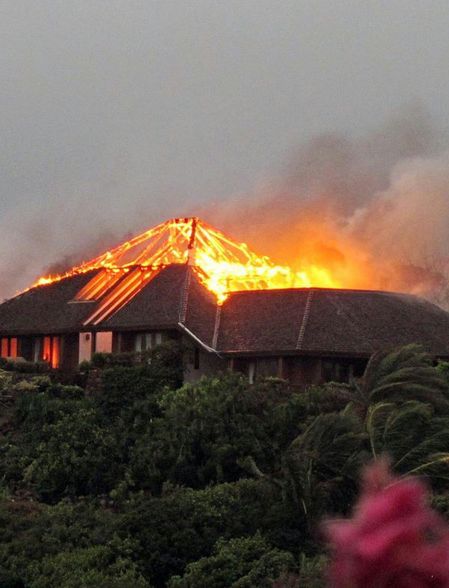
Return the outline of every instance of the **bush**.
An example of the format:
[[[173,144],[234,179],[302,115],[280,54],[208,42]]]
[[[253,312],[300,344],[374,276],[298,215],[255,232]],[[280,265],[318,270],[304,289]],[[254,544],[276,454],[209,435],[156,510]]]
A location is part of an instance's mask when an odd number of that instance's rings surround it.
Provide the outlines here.
[[[182,574],[187,564],[211,553],[215,543],[220,537],[231,538],[235,536],[251,535],[260,530],[265,533],[274,524],[270,513],[279,498],[273,493],[270,485],[255,480],[242,480],[235,483],[218,485],[197,491],[184,488],[167,488],[167,493],[158,498],[135,495],[123,508],[120,524],[119,536],[129,536],[138,542],[139,548],[137,555],[142,562],[145,577],[150,578],[156,587],[163,587],[171,575]]]
[[[30,579],[29,588],[77,588],[81,587],[86,588],[150,588],[148,584],[138,571],[136,565],[129,557],[132,550],[127,547],[126,542],[115,541],[103,546],[99,545],[60,553],[56,555],[46,557],[30,566],[29,573]]]
[[[304,402],[299,394],[293,394],[285,383],[278,381],[262,383],[252,386],[236,373],[217,377],[205,379],[194,385],[186,385],[176,391],[166,391],[160,400],[161,418],[154,421],[151,431],[137,441],[132,458],[132,468],[136,461],[157,475],[153,482],[160,485],[166,480],[198,488],[211,483],[233,481],[245,475],[246,471],[242,464],[245,457],[252,456],[261,467],[272,467],[279,458],[279,451],[293,439],[300,429],[301,416],[305,413]]]
[[[18,361],[8,360],[4,358],[0,358],[0,369],[23,374],[35,374],[50,373],[50,365],[46,362],[31,362],[22,360]]]
[[[99,425],[96,413],[92,408],[80,406],[78,411],[62,415],[56,422],[44,425],[42,431],[42,439],[35,450],[35,456],[24,472],[24,479],[37,493],[43,501],[55,502],[65,496],[73,497],[108,492],[114,485],[119,472],[122,468],[115,439],[111,431]]]
[[[294,560],[291,554],[271,547],[258,533],[254,537],[240,538],[235,538],[228,541],[222,539],[218,541],[211,556],[202,559],[187,566],[185,574],[181,577],[173,577],[168,584],[168,588],[252,588],[256,586],[260,588],[270,588],[281,572],[291,570],[295,568]]]

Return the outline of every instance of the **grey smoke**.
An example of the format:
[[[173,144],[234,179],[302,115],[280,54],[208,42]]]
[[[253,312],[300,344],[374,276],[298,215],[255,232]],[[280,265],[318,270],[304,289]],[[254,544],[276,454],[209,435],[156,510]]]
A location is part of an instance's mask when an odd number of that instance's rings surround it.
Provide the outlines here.
[[[206,216],[280,262],[296,263],[298,268],[309,263],[326,264],[346,287],[390,289],[419,294],[447,307],[449,300],[448,272],[449,265],[449,151],[444,149],[446,139],[442,133],[436,130],[427,114],[417,106],[407,109],[384,124],[380,129],[356,138],[341,134],[327,134],[312,139],[299,149],[282,175],[247,195],[238,195],[224,204],[205,211]]]
[[[286,230],[298,232],[297,250],[307,257],[320,254],[308,246],[307,223],[297,224],[299,210],[304,220],[317,208],[341,240],[354,238],[365,229],[374,248],[377,235],[365,214],[372,199],[383,210],[392,204],[376,196],[394,186],[401,162],[425,168],[444,148],[419,110],[379,129],[379,121],[409,102],[423,104],[439,128],[447,126],[449,97],[447,69],[449,2],[408,0],[365,2],[358,0],[253,0],[149,2],[145,0],[99,0],[71,2],[64,0],[1,0],[0,5],[0,114],[0,297],[11,296],[61,260],[81,260],[120,241],[124,233],[138,232],[169,217],[208,212],[209,220],[219,226],[226,217],[224,207],[237,211],[227,230],[270,254],[282,255]],[[441,235],[439,248],[427,243],[427,259],[444,254],[445,240]],[[381,226],[382,246],[395,250],[391,229]],[[269,239],[263,237],[266,228],[273,229]],[[339,251],[336,246],[335,263],[338,267]]]

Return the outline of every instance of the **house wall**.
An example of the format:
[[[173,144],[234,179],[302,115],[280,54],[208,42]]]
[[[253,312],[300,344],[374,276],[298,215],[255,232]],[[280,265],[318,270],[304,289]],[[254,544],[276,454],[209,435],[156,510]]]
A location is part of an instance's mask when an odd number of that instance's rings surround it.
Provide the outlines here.
[[[227,367],[227,361],[218,357],[216,354],[207,352],[197,347],[187,348],[184,359],[184,381],[187,383],[194,383],[204,376],[213,376],[220,372],[226,371]]]
[[[82,332],[84,333],[79,333],[79,352],[78,363],[85,361],[90,361],[92,356],[93,346],[93,333],[88,333]]]
[[[292,356],[284,359],[285,369],[285,378],[293,385],[303,387],[322,383],[322,359],[319,357]]]
[[[98,332],[95,336],[95,351],[101,353],[111,353],[112,351],[113,336],[112,332]]]

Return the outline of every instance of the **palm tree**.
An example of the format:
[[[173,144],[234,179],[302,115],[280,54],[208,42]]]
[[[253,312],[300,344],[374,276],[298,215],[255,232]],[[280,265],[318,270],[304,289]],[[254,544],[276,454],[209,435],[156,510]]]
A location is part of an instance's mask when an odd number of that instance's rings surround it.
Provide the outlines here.
[[[390,351],[381,351],[374,354],[369,361],[364,374],[360,380],[352,382],[352,403],[354,407],[361,416],[366,418],[370,407],[384,402],[398,404],[408,401],[414,400],[426,403],[434,407],[436,411],[449,414],[449,392],[447,382],[444,377],[432,364],[432,358],[417,345],[413,344]]]
[[[313,420],[301,435],[296,437],[281,457],[277,471],[272,474],[263,473],[252,458],[246,458],[245,463],[246,469],[253,475],[271,482],[276,489],[280,491],[285,502],[294,506],[305,519],[309,529],[324,512],[331,510],[341,512],[350,506],[355,493],[359,469],[368,456],[363,448],[365,437],[360,420],[353,414],[334,413],[319,415]]]
[[[368,411],[366,421],[366,427],[371,451],[374,459],[383,454],[388,454],[395,470],[403,475],[419,474],[429,476],[434,480],[449,480],[449,416],[436,414],[434,407],[429,404],[412,400],[399,405],[393,403],[383,402],[371,406]]]
[[[332,510],[344,511],[351,504],[356,488],[359,470],[367,456],[364,447],[365,434],[358,418],[348,412],[318,415],[302,434],[293,441],[283,457],[282,466],[285,488],[290,499],[302,510],[308,521],[312,522],[325,511]]]
[[[310,421],[303,432],[290,445],[281,457],[278,471],[273,475],[264,475],[252,459],[248,460],[249,469],[255,475],[266,478],[282,490],[284,497],[304,514],[309,526],[326,510],[344,511],[352,502],[361,465],[384,454],[389,454],[394,469],[403,475],[414,474],[427,475],[434,481],[449,480],[449,396],[447,381],[432,364],[431,357],[418,346],[410,345],[396,350],[376,353],[371,359],[361,380],[347,385],[334,384],[309,392],[308,410]]]

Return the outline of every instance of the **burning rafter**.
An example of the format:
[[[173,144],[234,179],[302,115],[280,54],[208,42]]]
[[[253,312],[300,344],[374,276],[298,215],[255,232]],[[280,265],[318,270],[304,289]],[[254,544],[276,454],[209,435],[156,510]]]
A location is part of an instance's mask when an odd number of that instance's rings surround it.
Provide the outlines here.
[[[162,268],[171,264],[189,264],[196,270],[201,281],[222,302],[229,292],[241,290],[305,287],[316,285],[331,287],[336,285],[326,271],[314,269],[315,273],[296,272],[287,266],[277,265],[266,256],[260,256],[251,251],[245,243],[236,243],[219,231],[196,218],[183,218],[168,220],[99,256],[74,268],[62,275],[44,277],[37,281],[34,286],[47,284],[67,277],[97,269],[103,270],[94,276],[76,297],[77,301],[102,299],[101,304],[85,324],[96,324],[109,317],[131,299]]]

